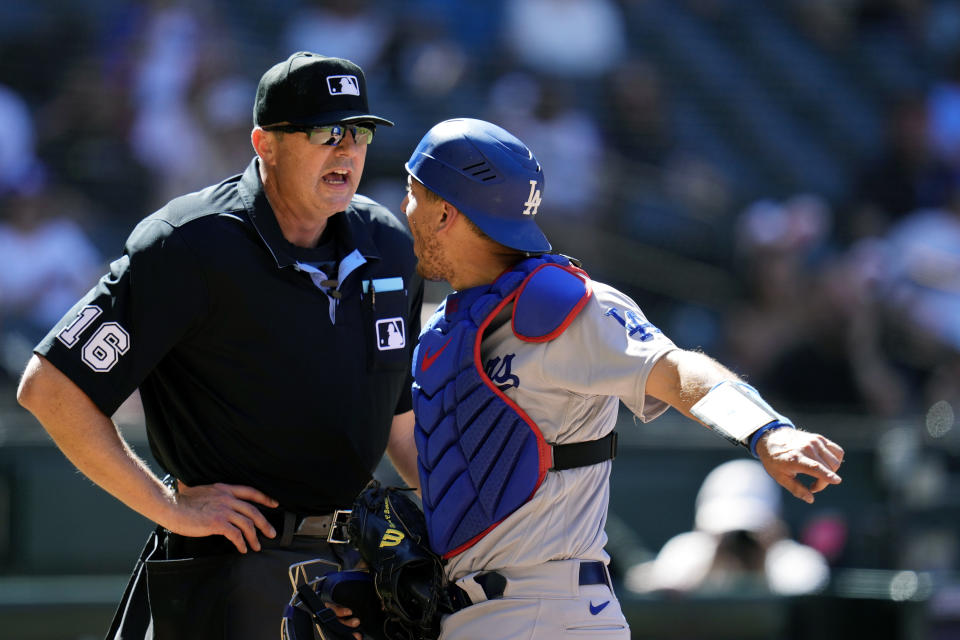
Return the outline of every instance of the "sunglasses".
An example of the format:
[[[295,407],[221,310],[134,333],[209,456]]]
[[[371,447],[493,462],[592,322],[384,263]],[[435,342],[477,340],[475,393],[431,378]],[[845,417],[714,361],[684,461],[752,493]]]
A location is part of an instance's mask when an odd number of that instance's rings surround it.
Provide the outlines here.
[[[372,142],[375,129],[374,125],[347,125],[341,124],[317,126],[308,126],[279,124],[261,127],[267,131],[278,131],[288,133],[302,132],[307,134],[309,143],[315,145],[338,146],[348,131],[352,134],[354,142],[359,145],[366,145]]]

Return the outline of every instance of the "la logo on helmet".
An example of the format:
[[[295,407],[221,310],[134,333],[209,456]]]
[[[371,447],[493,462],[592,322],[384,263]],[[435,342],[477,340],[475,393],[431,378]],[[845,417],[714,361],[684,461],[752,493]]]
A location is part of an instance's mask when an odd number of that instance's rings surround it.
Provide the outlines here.
[[[536,189],[537,183],[534,179],[529,181],[530,187],[530,191],[527,200],[524,204],[525,208],[522,215],[528,215],[535,216],[541,203],[541,191]]]

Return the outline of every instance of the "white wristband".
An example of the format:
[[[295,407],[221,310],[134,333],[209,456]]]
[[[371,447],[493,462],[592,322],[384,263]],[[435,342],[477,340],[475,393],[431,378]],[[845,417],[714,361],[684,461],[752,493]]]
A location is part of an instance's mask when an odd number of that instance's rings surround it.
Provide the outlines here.
[[[764,426],[775,421],[794,426],[791,421],[777,412],[766,402],[752,386],[740,381],[726,380],[716,385],[689,409],[692,415],[732,443],[748,446],[751,435]]]

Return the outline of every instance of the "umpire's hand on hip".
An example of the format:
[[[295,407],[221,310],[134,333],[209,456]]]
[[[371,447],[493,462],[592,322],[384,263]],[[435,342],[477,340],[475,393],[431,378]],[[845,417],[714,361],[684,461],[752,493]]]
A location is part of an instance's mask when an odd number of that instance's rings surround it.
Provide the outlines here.
[[[248,546],[256,552],[261,549],[257,533],[258,528],[268,539],[276,536],[276,531],[263,514],[252,502],[273,508],[278,506],[278,502],[256,489],[246,486],[220,483],[190,487],[180,482],[177,493],[173,493],[173,509],[169,520],[160,524],[172,532],[183,536],[198,537],[213,535],[222,535],[231,541],[240,553],[247,553]]]
[[[829,485],[841,483],[841,477],[836,473],[843,461],[844,451],[840,446],[821,435],[791,428],[783,428],[770,431],[762,436],[756,447],[758,456],[769,475],[796,497],[808,503],[814,503],[813,494],[823,490]],[[809,489],[795,477],[800,473],[812,476],[815,482]]]

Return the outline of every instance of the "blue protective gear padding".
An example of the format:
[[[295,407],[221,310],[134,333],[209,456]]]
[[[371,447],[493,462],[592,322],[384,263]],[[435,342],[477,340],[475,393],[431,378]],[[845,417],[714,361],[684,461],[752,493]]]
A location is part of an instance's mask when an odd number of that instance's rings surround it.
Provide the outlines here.
[[[519,296],[531,295],[538,304],[556,307],[545,314],[523,312],[519,323],[532,333],[554,337],[568,325],[590,295],[585,274],[571,266],[567,257],[545,255],[522,261],[491,284],[451,294],[426,325],[415,352],[413,397],[416,420],[415,434],[423,503],[431,548],[444,557],[455,555],[475,542],[534,495],[552,463],[551,449],[534,421],[491,382],[478,359],[483,330],[501,309]],[[573,278],[551,276],[550,271],[569,273]],[[544,322],[547,315],[563,318],[560,322]],[[543,296],[541,286],[553,292]],[[535,271],[544,275],[527,279]]]
[[[565,329],[589,298],[587,282],[575,272],[547,263],[531,273],[524,283],[515,301],[512,322],[514,334],[522,340],[535,342],[551,340]]]

